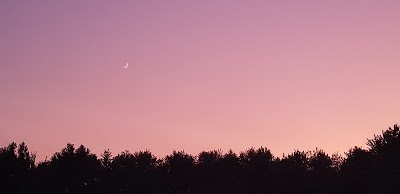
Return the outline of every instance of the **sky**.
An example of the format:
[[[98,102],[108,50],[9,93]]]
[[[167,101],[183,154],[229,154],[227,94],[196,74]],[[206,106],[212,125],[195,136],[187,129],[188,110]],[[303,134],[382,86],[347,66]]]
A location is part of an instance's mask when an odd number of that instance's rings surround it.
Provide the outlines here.
[[[37,152],[37,159],[42,160],[65,147],[68,142],[89,147],[97,155],[108,148],[115,155],[124,150],[137,151],[148,149],[157,156],[162,157],[177,149],[195,155],[204,150],[231,149],[237,153],[251,147],[266,146],[276,157],[298,150],[314,150],[317,146],[329,153],[342,153],[354,146],[366,147],[366,139],[399,122],[400,92],[398,88],[400,81],[400,1],[391,0],[373,1],[366,0],[324,1],[311,0],[247,1],[221,0],[185,1],[0,1],[0,147],[13,142],[26,142],[31,151]]]

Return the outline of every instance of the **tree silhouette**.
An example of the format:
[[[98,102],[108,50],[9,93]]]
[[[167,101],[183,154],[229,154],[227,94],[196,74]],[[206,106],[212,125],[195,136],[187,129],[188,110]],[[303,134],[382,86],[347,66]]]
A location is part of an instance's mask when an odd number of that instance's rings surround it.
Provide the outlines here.
[[[243,176],[241,181],[246,189],[245,192],[250,193],[260,193],[258,192],[264,193],[273,191],[278,189],[274,187],[276,178],[275,172],[273,170],[273,162],[274,158],[270,150],[264,147],[261,147],[257,149],[251,148],[246,151],[241,153],[239,157],[241,163],[243,167],[242,174]]]
[[[113,162],[112,154],[109,149],[108,149],[104,151],[102,155],[101,153],[101,158],[100,160],[103,167],[105,169],[109,171],[111,170],[112,160]]]
[[[303,172],[307,171],[308,167],[308,164],[307,153],[303,151],[295,150],[293,153],[287,156],[284,156],[282,160],[281,161],[282,165],[287,169]]]
[[[309,163],[307,155],[310,153],[302,151],[296,150],[294,152],[288,155],[283,157],[279,164],[280,175],[279,178],[280,191],[283,193],[294,193],[300,189],[304,191],[311,189],[307,188],[307,184],[306,180],[308,179],[308,173],[307,171],[309,167]]]
[[[195,162],[194,156],[187,154],[183,151],[173,151],[172,154],[165,157],[164,164],[168,170],[168,176],[170,187],[168,188],[168,192],[175,193],[188,193],[193,189],[192,185],[194,177],[193,178],[193,173]]]
[[[230,150],[226,153],[225,153],[221,159],[221,162],[219,168],[221,172],[221,179],[215,184],[219,184],[220,186],[218,187],[217,193],[240,193],[244,191],[244,188],[241,187],[242,183],[241,172],[242,174],[242,165],[241,167],[239,156],[232,150]],[[218,192],[220,190],[222,190],[222,192]]]
[[[202,151],[195,157],[182,151],[176,151],[162,158],[157,158],[148,150],[131,153],[127,150],[114,157],[109,150],[105,150],[99,158],[83,145],[76,148],[69,143],[49,159],[35,164],[35,154],[30,153],[27,145],[23,142],[18,145],[14,142],[0,149],[0,193],[15,194],[31,193],[36,194],[70,193],[74,194],[89,193],[112,194],[145,193],[156,194],[163,193],[170,194],[187,193],[206,194],[279,193],[398,193],[397,181],[400,177],[400,128],[395,125],[370,139],[367,140],[367,149],[356,147],[351,148],[343,157],[337,153],[330,155],[318,148],[312,151],[301,151],[297,150],[280,158],[274,157],[270,150],[264,147],[247,149],[238,155],[231,150],[225,153],[221,150]]]
[[[51,190],[55,193],[80,193],[97,192],[97,188],[99,183],[100,175],[101,163],[94,154],[90,153],[90,150],[82,145],[75,149],[73,144],[68,143],[66,147],[52,156],[50,163],[50,167],[52,172],[50,176],[53,181],[52,185],[56,186]]]
[[[196,169],[197,175],[196,180],[197,178],[196,185],[196,190],[203,192],[207,192],[207,191],[211,193],[218,192],[223,192],[221,191],[214,191],[217,187],[217,185],[223,177],[222,174],[223,176],[221,169],[221,164],[223,155],[221,150],[214,150],[212,151],[202,151],[198,156],[197,164]]]
[[[389,129],[385,131],[382,132],[382,135],[374,135],[374,139],[368,139],[367,145],[371,148],[369,150],[375,154],[380,158],[387,161],[387,162],[391,162],[396,163],[400,158],[400,131],[399,126],[395,124],[393,128],[389,127]]]
[[[156,179],[155,172],[156,174],[157,161],[156,157],[148,150],[137,152],[134,155],[136,159],[136,175],[134,180],[135,180],[137,186],[136,187],[136,191],[142,192],[145,193],[156,193],[157,191],[156,187],[160,187],[159,183],[158,185],[159,180]]]
[[[369,151],[373,153],[375,160],[377,164],[374,173],[375,177],[380,177],[375,179],[376,180],[376,184],[381,186],[380,192],[389,192],[391,188],[386,185],[396,185],[397,181],[400,177],[400,130],[397,124],[392,127],[394,128],[389,127],[387,130],[383,131],[381,135],[374,135],[374,139],[368,139],[367,145],[369,146]]]
[[[4,189],[6,193],[15,193],[17,192],[16,187],[18,186],[17,177],[16,178],[18,168],[16,150],[17,146],[16,143],[12,142],[6,147],[0,149],[0,173],[1,171],[0,179]]]
[[[35,168],[35,159],[36,155],[34,154],[29,153],[29,149],[28,148],[24,142],[23,142],[18,146],[17,155],[17,169],[16,174],[17,172],[17,176],[18,185],[25,185],[22,187],[18,186],[18,192],[20,193],[24,193],[31,192],[32,190],[32,185],[29,183],[33,182],[30,179],[32,178],[30,173],[33,168]]]
[[[333,163],[334,164],[330,156],[327,154],[321,149],[316,148],[311,154],[310,158],[309,159],[309,169],[311,173],[312,178],[311,179],[312,182],[320,186],[319,187],[315,187],[311,190],[314,192],[321,193],[333,193],[338,192],[332,188],[328,189],[330,184],[335,183],[336,183],[335,170]]]
[[[32,192],[32,187],[33,187],[31,179],[31,172],[35,167],[35,154],[30,154],[28,148],[24,142],[18,145],[13,142],[6,147],[0,149],[0,183],[4,184],[3,189],[7,193],[23,193]]]
[[[373,156],[372,152],[368,151],[356,146],[350,149],[346,154],[346,158],[341,166],[342,179],[347,189],[352,192],[360,192],[367,193],[373,191],[373,187],[370,187],[374,184],[375,172],[374,156]],[[372,184],[365,184],[370,183]]]
[[[112,177],[115,181],[113,182],[117,184],[115,190],[121,193],[126,193],[131,190],[134,190],[135,183],[132,180],[133,176],[134,177],[136,165],[136,160],[135,156],[128,151],[124,151],[119,154],[113,159],[111,167],[113,171],[113,175]]]

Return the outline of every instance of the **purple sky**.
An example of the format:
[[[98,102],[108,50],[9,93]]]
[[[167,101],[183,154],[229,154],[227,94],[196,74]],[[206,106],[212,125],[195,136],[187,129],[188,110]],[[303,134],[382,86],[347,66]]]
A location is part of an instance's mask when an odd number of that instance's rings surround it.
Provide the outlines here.
[[[37,151],[40,160],[60,150],[68,142],[87,145],[96,155],[108,148],[116,154],[124,150],[138,151],[149,148],[157,157],[169,154],[174,149],[196,154],[201,151],[215,149],[242,151],[252,146],[266,146],[278,157],[295,149],[306,150],[321,148],[329,153],[342,152],[355,145],[364,146],[367,139],[399,121],[400,95],[399,85],[400,81],[400,1],[304,1],[113,1],[57,1],[0,1],[0,147],[13,141],[18,142],[25,141],[32,151]],[[129,68],[122,68],[128,62]]]

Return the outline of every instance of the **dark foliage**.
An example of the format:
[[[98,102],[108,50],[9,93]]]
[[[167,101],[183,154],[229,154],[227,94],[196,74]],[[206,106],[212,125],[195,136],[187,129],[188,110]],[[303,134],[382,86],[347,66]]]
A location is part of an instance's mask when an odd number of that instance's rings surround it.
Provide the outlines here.
[[[35,153],[30,153],[25,143],[18,144],[12,143],[0,149],[0,193],[15,194],[35,193],[40,194],[60,193],[84,194],[126,194],[130,193],[171,194],[191,193],[200,194],[216,194],[301,193],[400,193],[397,183],[400,178],[400,128],[396,125],[384,131],[380,135],[374,135],[374,139],[368,139],[367,143],[368,149],[358,147],[350,148],[343,158],[338,154],[330,155],[318,148],[312,151],[302,151],[296,150],[292,153],[281,158],[276,157],[266,147],[252,148],[242,152],[238,155],[231,150],[224,154],[221,150],[204,151],[195,156],[188,154],[183,151],[174,151],[171,155],[158,159],[148,150],[133,153],[126,151],[120,153],[113,157],[112,153],[107,149],[99,158],[87,148],[82,145],[76,148],[73,144],[68,144],[61,151],[54,154],[50,159],[35,164]]]

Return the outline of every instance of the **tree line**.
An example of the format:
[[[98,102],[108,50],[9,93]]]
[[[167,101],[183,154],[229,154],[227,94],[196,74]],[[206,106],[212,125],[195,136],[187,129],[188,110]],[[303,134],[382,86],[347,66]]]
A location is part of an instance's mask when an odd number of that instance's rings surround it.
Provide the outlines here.
[[[11,143],[7,146],[0,149],[0,193],[13,194],[56,194],[60,193],[87,194],[126,194],[130,193],[169,194],[187,193],[204,194],[220,194],[309,193],[400,193],[398,182],[400,178],[400,130],[397,124],[366,141],[367,149],[356,147],[349,149],[344,156],[337,154],[329,155],[321,149],[317,149],[310,151],[302,151],[296,150],[292,153],[281,157],[276,157],[266,147],[250,148],[237,154],[231,150],[225,153],[220,150],[203,151],[196,156],[191,155],[182,151],[176,151],[162,158],[155,157],[149,150],[134,152],[124,151],[114,156],[108,149],[98,157],[82,144],[78,148],[69,143],[60,151],[56,153],[48,160],[35,163],[35,154],[30,153],[25,143]]]

